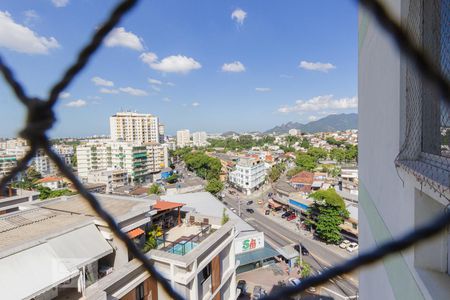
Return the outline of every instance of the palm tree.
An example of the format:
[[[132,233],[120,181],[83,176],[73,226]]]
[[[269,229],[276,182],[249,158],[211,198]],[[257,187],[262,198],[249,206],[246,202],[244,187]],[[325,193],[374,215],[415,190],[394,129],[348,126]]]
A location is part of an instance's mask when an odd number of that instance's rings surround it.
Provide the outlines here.
[[[157,246],[157,241],[159,237],[163,236],[163,231],[161,227],[156,225],[153,225],[152,230],[148,233],[148,237],[146,242],[145,243],[143,248],[143,252],[147,252],[151,250],[151,249],[155,249]]]

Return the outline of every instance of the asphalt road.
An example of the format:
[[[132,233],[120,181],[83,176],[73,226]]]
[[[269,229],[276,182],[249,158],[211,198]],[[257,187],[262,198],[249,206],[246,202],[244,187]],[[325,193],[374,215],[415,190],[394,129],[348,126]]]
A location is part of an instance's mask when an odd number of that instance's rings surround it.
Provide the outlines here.
[[[311,265],[312,270],[316,273],[320,272],[326,268],[338,263],[345,261],[346,258],[334,252],[334,249],[330,249],[323,243],[316,241],[312,241],[301,234],[290,230],[260,213],[258,205],[254,199],[254,204],[248,205],[246,204],[248,200],[244,196],[240,195],[241,207],[241,217],[256,229],[260,231],[264,232],[266,241],[274,248],[279,248],[288,245],[297,244],[301,242],[303,246],[307,248],[311,255],[302,257],[306,262]],[[339,277],[330,281],[331,285],[328,288],[330,296],[336,299],[344,299],[355,295],[358,291],[358,282],[356,276],[349,275],[344,277]],[[238,214],[239,207],[237,197],[226,194],[223,200],[230,207],[235,208]],[[256,212],[250,213],[245,210],[250,207]]]

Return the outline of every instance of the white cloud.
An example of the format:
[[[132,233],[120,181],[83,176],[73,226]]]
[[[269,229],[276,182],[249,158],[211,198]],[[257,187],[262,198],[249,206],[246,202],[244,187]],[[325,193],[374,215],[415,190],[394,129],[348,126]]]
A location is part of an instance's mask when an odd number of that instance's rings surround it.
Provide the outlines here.
[[[53,3],[55,7],[64,7],[68,5],[69,4],[69,0],[52,0],[52,4]]]
[[[247,13],[243,10],[239,8],[235,10],[234,10],[231,15],[231,19],[235,21],[240,25],[243,25],[245,19],[247,15]]]
[[[260,92],[270,92],[271,90],[271,88],[263,87],[258,87],[260,88],[255,88],[255,91]]]
[[[193,102],[192,105],[193,107],[197,107],[201,104],[198,102]]]
[[[330,63],[313,62],[301,61],[299,65],[299,68],[302,68],[307,70],[318,71],[327,73],[328,71],[336,68],[337,67]]]
[[[285,78],[290,79],[294,77],[292,75],[282,74],[281,73],[280,78]]]
[[[156,79],[148,78],[148,82],[151,84],[157,85],[161,85],[164,83],[161,81]]]
[[[307,111],[315,111],[331,109],[350,109],[357,108],[358,104],[358,100],[357,97],[335,99],[333,95],[324,95],[315,97],[308,100],[297,100],[293,106],[284,106],[279,108],[278,112],[284,113],[288,113],[295,112],[299,113]]]
[[[161,91],[161,88],[157,87],[159,86],[152,85],[151,87],[154,91],[159,92]]]
[[[59,98],[64,99],[66,99],[70,97],[70,93],[68,92],[62,92],[61,94],[60,92]]]
[[[115,84],[111,81],[101,78],[97,76],[91,79],[92,82],[97,86],[113,87],[114,85]]]
[[[162,99],[164,102],[171,102],[172,101],[171,98],[167,97],[166,97]]]
[[[155,63],[157,61],[158,57],[155,53],[151,52],[147,52],[143,53],[139,56],[142,61],[143,62],[149,65],[152,63]]]
[[[82,107],[87,105],[87,102],[85,100],[81,99],[77,99],[77,100],[72,101],[66,104],[67,107]]]
[[[108,47],[124,47],[143,52],[144,48],[142,44],[142,38],[138,37],[138,36],[131,32],[127,32],[124,27],[117,27],[112,30],[108,35],[105,40],[105,45]]]
[[[36,21],[37,21],[41,18],[40,17],[35,10],[30,9],[23,12],[24,16],[25,16],[24,23],[29,26]]]
[[[122,88],[119,88],[120,91],[128,94],[134,96],[147,96],[148,94],[147,92],[143,90],[130,87],[126,87]]]
[[[147,52],[140,55],[141,60],[155,70],[167,73],[179,73],[184,74],[188,73],[193,70],[199,69],[202,67],[200,63],[195,60],[195,59],[181,55],[177,55],[169,56],[164,58],[160,61],[157,60],[157,55],[151,52]]]
[[[308,117],[308,121],[312,122],[310,121],[315,121],[319,118],[315,117],[317,116],[311,115]]]
[[[111,89],[105,88],[101,88],[99,91],[100,93],[105,94],[117,94],[120,92],[116,89]]]
[[[175,84],[171,82],[167,82],[166,85],[171,86],[175,86]]]
[[[51,48],[59,48],[60,46],[56,39],[53,37],[48,38],[40,36],[29,28],[14,22],[10,14],[6,11],[0,11],[0,46],[18,52],[32,54],[47,54]]]
[[[88,96],[87,98],[91,100],[98,100],[103,99],[99,96]]]
[[[234,62],[226,64],[226,62],[222,67],[222,71],[227,72],[243,72],[246,70],[244,65],[239,61],[234,61]]]

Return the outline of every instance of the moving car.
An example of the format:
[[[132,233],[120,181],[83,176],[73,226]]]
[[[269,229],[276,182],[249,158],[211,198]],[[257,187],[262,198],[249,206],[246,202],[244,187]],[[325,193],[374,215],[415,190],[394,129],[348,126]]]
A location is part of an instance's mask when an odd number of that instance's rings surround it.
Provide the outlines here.
[[[245,210],[249,213],[254,213],[254,210],[250,208],[249,208]]]
[[[231,211],[235,213],[236,213],[236,209],[235,208],[231,208]]]
[[[265,215],[269,215],[270,214],[270,210],[265,210]]]
[[[247,284],[246,286],[246,281],[244,280],[239,280],[237,284],[237,289],[239,289],[240,290],[239,295],[244,295],[246,292]]]
[[[352,252],[357,250],[358,248],[358,244],[353,242],[354,243],[350,243],[348,247],[345,249],[349,252]]]
[[[251,200],[250,199],[247,203],[247,205],[249,205],[253,204],[253,201]]]
[[[350,241],[348,240],[344,240],[344,242],[343,240],[339,246],[340,248],[345,249],[350,245]]]
[[[309,254],[309,252],[302,244],[301,249],[302,255],[308,256]]]

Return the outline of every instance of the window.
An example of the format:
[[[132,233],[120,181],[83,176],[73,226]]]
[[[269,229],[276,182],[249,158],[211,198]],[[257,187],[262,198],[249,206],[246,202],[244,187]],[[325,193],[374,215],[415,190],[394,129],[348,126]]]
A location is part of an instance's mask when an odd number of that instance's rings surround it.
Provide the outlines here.
[[[136,300],[144,300],[145,296],[144,289],[144,283],[139,284],[136,288]]]
[[[204,266],[206,267],[199,273],[199,280],[201,284],[208,279],[211,275],[211,263],[207,264],[209,265]]]

